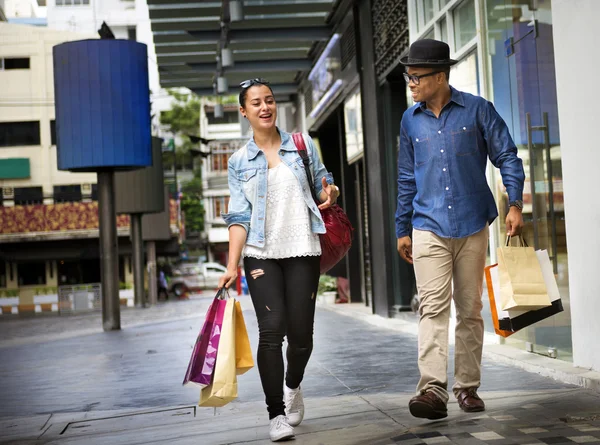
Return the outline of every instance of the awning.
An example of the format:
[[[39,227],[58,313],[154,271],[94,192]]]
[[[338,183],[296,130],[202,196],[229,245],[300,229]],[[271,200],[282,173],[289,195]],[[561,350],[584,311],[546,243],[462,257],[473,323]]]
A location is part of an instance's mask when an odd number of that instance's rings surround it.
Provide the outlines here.
[[[156,52],[161,86],[165,88],[186,87],[199,95],[215,95],[217,76],[226,77],[229,86],[228,94],[238,94],[240,81],[261,77],[268,79],[279,98],[297,93],[300,82],[310,69],[316,54],[331,36],[334,18],[335,0],[227,0],[212,2],[193,0],[148,0],[150,17]],[[234,64],[230,66],[223,66],[222,49],[231,50]]]

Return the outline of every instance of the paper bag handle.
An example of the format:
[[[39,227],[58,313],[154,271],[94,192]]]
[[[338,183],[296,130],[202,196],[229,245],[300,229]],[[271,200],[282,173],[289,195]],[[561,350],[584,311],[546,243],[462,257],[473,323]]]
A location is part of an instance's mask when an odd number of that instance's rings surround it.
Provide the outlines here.
[[[229,295],[229,290],[225,287],[222,287],[218,289],[217,293],[214,298],[224,300],[231,297]],[[225,293],[226,295],[223,294]]]
[[[516,238],[520,241],[522,246],[527,247],[529,247],[526,241],[522,235],[519,235],[514,238]],[[507,235],[506,243],[506,247],[510,245],[511,236],[509,235]]]

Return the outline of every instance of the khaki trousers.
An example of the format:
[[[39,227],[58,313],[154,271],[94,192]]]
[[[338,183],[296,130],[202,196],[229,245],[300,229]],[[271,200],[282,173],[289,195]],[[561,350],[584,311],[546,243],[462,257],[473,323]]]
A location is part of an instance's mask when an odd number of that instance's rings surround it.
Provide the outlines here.
[[[459,239],[442,238],[429,231],[413,230],[413,256],[416,279],[420,302],[419,311],[420,315],[418,345],[418,364],[421,376],[416,390],[419,395],[431,390],[444,401],[448,402],[448,382],[447,373],[449,320],[451,309],[451,300],[454,299],[457,316],[455,335],[455,382],[453,389],[455,396],[459,390],[473,387],[478,388],[480,384],[482,351],[484,331],[483,320],[481,316],[484,268],[487,254],[489,227],[487,226],[481,231],[468,237]]]

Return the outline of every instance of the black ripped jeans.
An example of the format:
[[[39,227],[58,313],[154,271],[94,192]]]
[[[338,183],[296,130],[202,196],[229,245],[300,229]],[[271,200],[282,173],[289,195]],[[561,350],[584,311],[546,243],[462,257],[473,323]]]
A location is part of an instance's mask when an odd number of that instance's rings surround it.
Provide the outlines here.
[[[244,260],[245,272],[249,290],[257,316],[259,331],[259,339],[257,362],[270,420],[279,415],[286,415],[283,399],[284,367],[282,349],[283,337],[287,334],[287,372],[285,376],[285,382],[288,387],[294,389],[300,385],[313,347],[313,330],[316,295],[320,274],[319,270],[320,256],[310,256],[279,259],[258,259],[247,256]]]

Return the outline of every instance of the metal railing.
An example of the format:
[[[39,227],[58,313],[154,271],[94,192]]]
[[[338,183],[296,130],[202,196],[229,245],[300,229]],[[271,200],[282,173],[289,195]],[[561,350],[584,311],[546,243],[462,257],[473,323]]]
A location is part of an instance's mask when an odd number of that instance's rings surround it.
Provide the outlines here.
[[[102,292],[100,283],[64,286],[58,286],[58,309],[60,314],[69,314],[73,313],[97,310],[101,310],[102,306]]]

